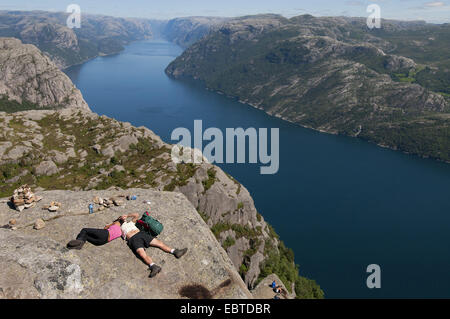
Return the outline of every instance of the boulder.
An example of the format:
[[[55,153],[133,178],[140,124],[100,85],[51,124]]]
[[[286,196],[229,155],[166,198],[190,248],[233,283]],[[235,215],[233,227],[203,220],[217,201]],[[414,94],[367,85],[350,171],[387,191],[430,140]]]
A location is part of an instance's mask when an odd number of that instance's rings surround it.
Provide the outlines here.
[[[121,172],[125,171],[125,168],[121,165],[115,165],[112,170],[114,171]]]
[[[115,152],[112,146],[111,145],[101,150],[102,155],[103,155],[109,158],[113,157],[115,154]]]
[[[32,149],[31,148],[26,146],[18,145],[16,146],[15,146],[9,151],[7,155],[9,159],[16,160],[22,157],[28,152]]]
[[[4,142],[1,142],[0,145],[0,160],[3,156],[3,155],[6,151],[7,150],[11,147],[12,147],[12,143],[8,141]]]
[[[76,157],[76,155],[75,151],[73,147],[71,147],[66,150],[66,154],[64,154],[68,157]]]
[[[69,157],[68,155],[58,151],[54,150],[51,155],[51,160],[52,160],[58,164],[63,164],[67,162]]]
[[[45,226],[45,222],[41,219],[37,219],[34,224],[33,228],[36,230],[39,230],[44,228]]]
[[[121,137],[117,140],[115,149],[124,152],[126,152],[132,144],[136,144],[138,143],[138,139],[134,136],[130,135],[126,135]]]
[[[40,176],[50,176],[55,174],[59,171],[57,166],[56,165],[53,161],[43,161],[36,167],[35,167],[34,171],[35,175]]]

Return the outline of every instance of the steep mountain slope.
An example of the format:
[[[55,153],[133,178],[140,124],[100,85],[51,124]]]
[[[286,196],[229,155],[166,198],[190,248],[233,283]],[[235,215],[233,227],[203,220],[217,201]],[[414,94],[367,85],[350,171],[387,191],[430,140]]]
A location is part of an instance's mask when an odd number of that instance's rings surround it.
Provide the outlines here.
[[[448,63],[448,51],[441,49],[446,46],[439,42],[434,46],[444,56],[438,61],[424,54],[419,62],[409,57],[398,55],[413,51],[396,39],[396,35],[407,33],[412,37],[416,33],[419,39],[426,30],[449,45],[450,26],[433,26],[417,22],[405,23],[394,21],[384,21],[382,30],[370,32],[362,19],[337,18],[315,18],[308,15],[287,19],[274,15],[263,15],[234,19],[191,46],[167,68],[166,72],[175,78],[190,77],[204,82],[207,87],[224,93],[263,110],[270,114],[301,125],[326,132],[360,137],[384,146],[450,162],[450,126],[449,103],[445,84],[450,78],[449,70],[438,72],[435,65]],[[429,78],[430,72],[435,75],[432,82]],[[418,55],[410,54],[414,59]]]
[[[64,107],[89,109],[80,92],[66,75],[60,71],[50,59],[44,55],[34,45],[24,45],[19,40],[11,38],[0,38],[0,111],[12,111],[33,108],[60,108]]]
[[[81,19],[81,28],[69,29],[65,23],[69,14],[38,11],[27,12],[23,11],[0,11],[0,36],[7,37],[14,37],[20,39],[25,43],[34,44],[53,60],[61,68],[66,68],[72,65],[81,63],[98,56],[116,53],[123,50],[123,46],[133,41],[147,39],[152,36],[149,20],[142,19],[122,18],[82,14]]]

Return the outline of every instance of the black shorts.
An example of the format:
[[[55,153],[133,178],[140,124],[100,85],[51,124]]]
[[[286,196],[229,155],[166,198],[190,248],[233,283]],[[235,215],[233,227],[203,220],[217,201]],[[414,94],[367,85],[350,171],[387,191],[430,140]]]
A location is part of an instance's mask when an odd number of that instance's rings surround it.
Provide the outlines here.
[[[138,232],[138,233],[129,239],[128,242],[129,247],[135,252],[140,248],[148,248],[150,247],[150,243],[153,241],[154,237],[147,233],[142,232]]]

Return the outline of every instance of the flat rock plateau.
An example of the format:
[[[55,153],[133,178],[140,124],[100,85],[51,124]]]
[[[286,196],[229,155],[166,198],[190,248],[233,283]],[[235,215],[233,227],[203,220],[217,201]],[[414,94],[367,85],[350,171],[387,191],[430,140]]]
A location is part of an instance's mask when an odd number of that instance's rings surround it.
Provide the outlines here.
[[[239,299],[252,297],[227,255],[193,206],[183,194],[140,189],[112,189],[103,191],[44,191],[35,193],[43,198],[35,207],[19,212],[13,209],[7,198],[1,201],[0,208],[0,225],[5,225],[0,231],[0,266],[3,270],[0,279],[0,298],[98,298],[102,299],[119,298],[148,298],[152,299],[167,298],[234,298]],[[164,231],[158,238],[173,247],[189,249],[187,254],[179,259],[156,248],[150,248],[146,251],[163,270],[157,277],[150,279],[146,265],[136,258],[125,242],[120,238],[106,245],[99,247],[86,243],[82,250],[67,250],[66,243],[74,238],[82,228],[102,228],[121,215],[136,212],[141,214],[147,210],[164,224]],[[88,206],[95,196],[103,198],[116,198],[123,202],[121,206],[114,206],[98,212],[99,205],[95,204],[95,213],[89,214]],[[52,201],[61,202],[61,209],[52,213],[44,208]],[[36,219],[42,219],[45,223],[45,227],[39,230],[33,228]],[[137,195],[137,201],[128,201],[120,196]],[[12,218],[16,220],[13,230],[9,228],[9,222]],[[143,201],[152,201],[150,205]]]

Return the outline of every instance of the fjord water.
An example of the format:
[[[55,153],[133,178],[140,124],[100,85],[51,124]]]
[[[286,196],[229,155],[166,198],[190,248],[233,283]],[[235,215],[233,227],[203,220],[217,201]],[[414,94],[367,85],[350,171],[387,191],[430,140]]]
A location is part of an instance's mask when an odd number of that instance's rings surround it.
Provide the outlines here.
[[[119,55],[98,58],[82,65],[65,70],[81,91],[93,111],[138,126],[145,125],[170,143],[171,132],[178,127],[185,127],[193,131],[194,120],[203,119],[203,127],[234,128],[280,128],[280,169],[277,175],[259,175],[259,164],[225,164],[219,165],[249,189],[258,210],[275,229],[287,246],[294,250],[301,275],[315,279],[322,286],[327,298],[409,298],[450,297],[450,165],[389,150],[352,138],[323,134],[279,120],[251,107],[205,89],[201,85],[169,79],[164,72],[165,67],[183,51],[178,46],[164,41],[153,40],[131,44]],[[366,284],[366,267],[371,264],[381,265],[381,289],[369,290]]]

